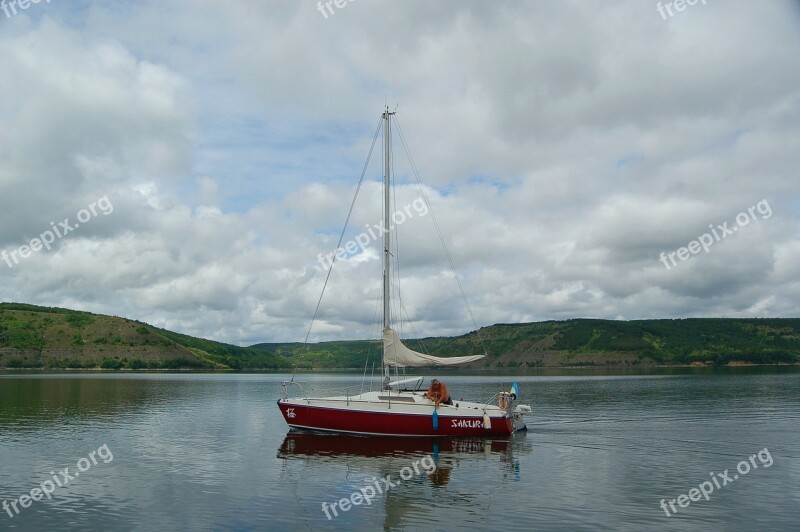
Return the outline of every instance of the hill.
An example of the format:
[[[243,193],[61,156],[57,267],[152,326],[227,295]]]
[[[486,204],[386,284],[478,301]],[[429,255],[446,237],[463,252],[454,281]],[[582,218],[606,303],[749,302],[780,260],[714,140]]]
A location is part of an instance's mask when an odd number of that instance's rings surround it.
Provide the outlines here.
[[[290,362],[284,358],[256,350],[193,337],[158,328],[138,321],[65,309],[14,303],[0,303],[0,368],[65,368],[140,369],[240,369],[244,367],[271,369],[290,367]]]
[[[757,319],[697,318],[623,321],[584,319],[517,324],[499,324],[482,328],[480,334],[489,356],[480,366],[494,368],[523,368],[565,366],[702,365],[800,363],[800,318]],[[300,344],[255,344],[252,348],[286,357],[297,367],[312,368],[363,368],[368,355],[374,362],[379,360],[381,343],[374,341],[344,341],[313,344],[305,348]],[[434,337],[403,341],[409,348],[441,356],[455,356],[484,353],[478,335],[475,331],[459,337]]]
[[[381,343],[373,340],[323,342],[306,346],[300,343],[266,343],[242,347],[180,334],[133,320],[65,309],[14,303],[0,303],[0,368],[205,369],[275,369],[304,368],[311,369],[362,368],[379,364]],[[524,368],[568,366],[702,365],[800,363],[800,318],[760,319],[697,318],[692,319],[620,321],[585,319],[518,324],[499,324],[482,328],[479,333],[490,356],[474,367],[499,368]],[[457,337],[433,337],[404,341],[410,348],[442,356],[481,354],[483,350],[476,331]]]

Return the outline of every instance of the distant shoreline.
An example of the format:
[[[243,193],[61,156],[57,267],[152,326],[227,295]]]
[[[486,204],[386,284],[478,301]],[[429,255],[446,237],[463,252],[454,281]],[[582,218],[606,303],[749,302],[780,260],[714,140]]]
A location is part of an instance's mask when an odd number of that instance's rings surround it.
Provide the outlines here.
[[[465,371],[518,373],[541,369],[593,368],[718,367],[800,364],[800,318],[702,318],[633,320],[629,321],[576,318],[568,320],[489,325],[459,336],[403,339],[409,348],[443,357],[485,354],[479,365]],[[313,343],[262,343],[244,347],[186,335],[124,318],[53,307],[44,307],[21,303],[0,303],[0,366],[6,370],[23,369],[38,371],[212,371],[361,372],[370,365],[380,365],[381,342],[376,340],[342,340]]]
[[[405,373],[412,376],[436,373],[483,373],[524,374],[547,370],[642,370],[665,369],[714,369],[764,367],[789,367],[800,366],[800,362],[790,363],[771,363],[761,364],[741,362],[733,362],[724,365],[704,364],[673,364],[607,365],[553,366],[546,366],[531,368],[502,368],[492,367],[462,368],[416,368],[411,372]],[[233,373],[249,374],[272,373],[294,373],[305,374],[328,373],[361,373],[364,368],[279,368],[273,369],[251,368],[244,368],[239,370],[226,368],[212,369],[213,368],[137,369],[122,368],[118,369],[90,368],[30,368],[0,367],[0,372],[33,372],[66,373],[80,372],[93,373],[133,373],[137,374],[158,373],[196,373],[200,374]]]

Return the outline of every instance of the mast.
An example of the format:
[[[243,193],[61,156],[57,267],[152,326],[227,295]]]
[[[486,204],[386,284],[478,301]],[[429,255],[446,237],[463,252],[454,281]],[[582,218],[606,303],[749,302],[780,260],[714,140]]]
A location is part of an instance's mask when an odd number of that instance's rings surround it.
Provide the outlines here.
[[[387,105],[383,114],[384,126],[384,146],[385,150],[384,171],[384,233],[383,237],[384,257],[383,286],[383,331],[390,327],[390,215],[390,206],[391,143],[391,139],[390,116],[395,113],[390,113]],[[390,373],[389,367],[382,363],[384,371],[384,385],[388,384]]]
[[[383,114],[385,139],[384,140],[385,153],[384,170],[384,229],[383,241],[384,253],[383,300],[383,329],[390,327],[390,235],[390,172],[390,156],[391,150],[390,115],[394,113],[389,113],[388,106]]]

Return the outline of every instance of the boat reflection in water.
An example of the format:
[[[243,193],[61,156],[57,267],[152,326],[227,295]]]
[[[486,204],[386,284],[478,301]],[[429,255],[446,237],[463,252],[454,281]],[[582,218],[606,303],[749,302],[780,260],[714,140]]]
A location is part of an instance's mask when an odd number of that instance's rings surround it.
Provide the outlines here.
[[[448,437],[444,438],[432,437],[375,437],[295,431],[289,431],[278,451],[278,457],[287,459],[302,456],[350,456],[373,457],[447,453],[472,454],[476,453],[490,455],[510,452],[513,441],[524,442],[524,434],[492,438],[484,438],[472,437],[464,438]]]
[[[337,522],[388,527],[430,524],[454,508],[461,508],[459,518],[476,523],[484,522],[487,500],[480,481],[488,475],[501,478],[508,482],[520,481],[521,475],[519,455],[532,453],[532,446],[525,433],[497,438],[438,438],[366,437],[289,431],[277,452],[277,458],[285,460],[286,477],[305,477],[304,481],[327,493],[328,502],[338,501],[363,487],[377,485],[376,479],[390,478],[396,485],[379,493],[369,505],[353,506],[348,512],[337,517]],[[416,461],[419,473],[410,474]],[[297,466],[307,471],[307,475],[298,474]],[[401,480],[401,472],[405,467],[407,475]],[[440,512],[430,515],[434,508],[440,508]],[[377,514],[381,507],[384,514]]]

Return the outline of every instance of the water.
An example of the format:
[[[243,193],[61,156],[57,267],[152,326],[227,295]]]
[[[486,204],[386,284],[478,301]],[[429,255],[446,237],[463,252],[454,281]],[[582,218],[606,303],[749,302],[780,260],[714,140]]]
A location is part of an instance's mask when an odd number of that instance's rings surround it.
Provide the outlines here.
[[[13,518],[0,509],[0,529],[41,530],[248,530],[385,529],[698,530],[798,530],[800,526],[800,367],[652,371],[645,375],[615,375],[597,371],[541,372],[518,378],[523,400],[534,406],[528,432],[505,440],[417,440],[290,436],[276,405],[284,375],[194,374],[45,374],[5,373],[0,378],[0,502],[17,500],[45,481],[53,481],[52,499],[28,502]],[[489,398],[507,377],[452,375],[444,378],[454,398]],[[680,508],[677,498],[710,479],[712,471],[720,484],[711,495]],[[336,387],[361,383],[361,375],[314,375],[300,377]],[[357,492],[370,496],[375,498],[344,510],[330,505]],[[52,478],[67,467],[73,477],[81,459],[82,473],[59,489]],[[668,517],[658,503],[675,498],[676,513]],[[396,485],[381,495],[386,475]],[[724,470],[732,481],[722,487]],[[328,503],[328,520],[321,503]]]

